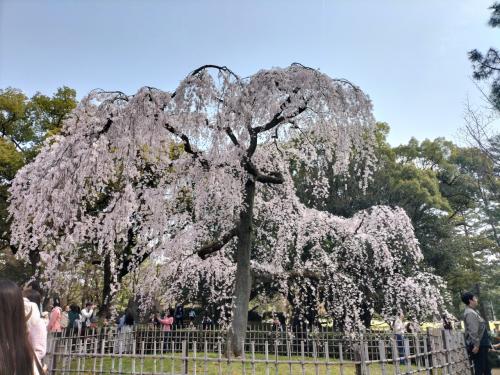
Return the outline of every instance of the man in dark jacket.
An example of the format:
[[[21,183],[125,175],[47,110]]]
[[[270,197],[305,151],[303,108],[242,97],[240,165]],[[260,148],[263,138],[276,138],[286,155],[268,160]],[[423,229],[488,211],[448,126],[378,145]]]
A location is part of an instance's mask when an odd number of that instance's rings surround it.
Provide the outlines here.
[[[475,375],[491,375],[491,368],[488,362],[488,352],[491,347],[491,343],[489,338],[485,320],[482,318],[476,310],[478,303],[477,297],[473,293],[467,292],[462,295],[462,300],[466,306],[464,313],[466,344],[471,355],[472,360],[474,364]]]

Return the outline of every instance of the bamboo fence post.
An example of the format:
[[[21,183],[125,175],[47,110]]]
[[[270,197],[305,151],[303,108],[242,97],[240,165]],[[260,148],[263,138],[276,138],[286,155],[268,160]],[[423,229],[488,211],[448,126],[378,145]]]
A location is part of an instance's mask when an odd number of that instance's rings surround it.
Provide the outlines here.
[[[344,364],[343,351],[343,347],[341,342],[339,342],[339,361],[340,375],[344,375]]]
[[[385,344],[384,340],[379,340],[379,351],[380,363],[381,371],[382,375],[387,375],[386,366],[386,355]]]
[[[330,368],[329,348],[329,344],[327,340],[325,343],[324,341],[324,349],[325,359],[326,375],[331,375]]]
[[[251,361],[252,375],[255,375],[255,343],[253,340],[251,343]]]
[[[406,365],[406,370],[409,374],[411,371],[411,367],[410,350],[409,339],[405,338],[404,341],[404,352],[405,356],[404,360]]]
[[[103,337],[101,351],[101,355],[99,363],[99,371],[102,375],[103,371],[103,366],[105,350],[106,339],[104,338]]]
[[[184,375],[188,374],[188,358],[187,343],[184,339],[182,342],[182,357],[181,361],[182,365],[181,371],[182,375]]]
[[[301,359],[300,363],[301,365],[302,375],[305,375],[305,357],[304,342],[302,339],[301,344]]]
[[[400,366],[399,368],[400,362],[399,353],[397,343],[395,338],[391,338],[392,350],[392,360],[394,369],[394,373],[395,375],[399,375],[400,373]]]

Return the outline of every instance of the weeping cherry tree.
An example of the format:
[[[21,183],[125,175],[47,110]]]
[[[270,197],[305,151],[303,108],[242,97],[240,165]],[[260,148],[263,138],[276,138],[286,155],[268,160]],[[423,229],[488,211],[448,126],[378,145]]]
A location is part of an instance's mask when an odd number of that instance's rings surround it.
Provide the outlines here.
[[[309,181],[313,194],[324,197],[328,191],[327,165],[333,165],[333,174],[347,174],[353,164],[361,185],[366,187],[374,167],[374,122],[369,98],[356,86],[345,80],[334,79],[316,70],[295,63],[290,67],[265,70],[243,79],[225,67],[206,65],[192,71],[172,93],[145,86],[132,96],[117,92],[93,91],[82,101],[65,123],[61,134],[49,139],[36,159],[18,173],[11,188],[12,243],[18,247],[18,256],[25,257],[33,250],[40,252],[40,272],[48,287],[58,289],[75,277],[74,271],[89,261],[100,262],[103,270],[103,305],[108,308],[124,276],[140,267],[151,289],[160,283],[162,273],[188,265],[205,269],[207,273],[231,286],[231,320],[228,339],[234,354],[240,354],[245,337],[248,306],[252,283],[251,254],[255,237],[271,239],[270,260],[262,265],[269,273],[282,269],[282,258],[297,241],[297,228],[306,215],[316,215],[313,210],[305,210],[297,203],[290,165],[295,162],[314,170],[314,178]],[[319,225],[307,235],[318,240],[332,230],[332,225]],[[263,224],[266,218],[271,219],[272,224]]]

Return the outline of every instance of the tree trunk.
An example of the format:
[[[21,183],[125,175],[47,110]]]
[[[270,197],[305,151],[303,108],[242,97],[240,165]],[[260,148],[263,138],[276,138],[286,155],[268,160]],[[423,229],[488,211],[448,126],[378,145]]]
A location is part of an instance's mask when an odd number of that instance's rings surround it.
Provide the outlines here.
[[[486,324],[486,328],[488,332],[490,331],[489,324],[488,316],[486,312],[486,306],[485,302],[487,301],[482,301],[480,298],[481,289],[480,287],[480,283],[476,283],[474,287],[474,293],[479,301],[478,309],[480,314],[483,318],[484,319]]]
[[[228,355],[232,353],[236,356],[241,356],[244,349],[243,344],[245,339],[248,319],[248,310],[251,287],[250,259],[253,231],[253,213],[255,190],[255,180],[250,176],[245,185],[245,194],[243,203],[243,207],[240,213],[240,220],[238,230],[238,239],[236,255],[236,261],[237,265],[232,307],[232,319],[231,326],[228,333]]]
[[[365,302],[363,302],[361,306],[361,315],[360,317],[362,321],[364,326],[366,329],[370,329],[371,325],[372,315],[369,305]]]
[[[112,276],[111,267],[110,256],[111,255],[107,254],[104,259],[103,270],[103,282],[102,297],[101,306],[97,315],[101,317],[106,317],[110,315],[110,309],[112,298],[111,292]]]

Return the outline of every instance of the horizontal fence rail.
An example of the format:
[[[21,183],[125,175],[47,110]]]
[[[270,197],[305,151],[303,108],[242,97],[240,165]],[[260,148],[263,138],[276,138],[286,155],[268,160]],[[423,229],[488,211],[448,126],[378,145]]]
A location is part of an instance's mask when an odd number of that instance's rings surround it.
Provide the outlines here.
[[[226,349],[226,331],[218,329],[180,329],[165,331],[154,326],[138,326],[126,327],[119,331],[115,328],[88,329],[81,332],[71,330],[50,336],[47,360],[50,374],[64,375],[69,374],[85,375],[90,374],[139,374],[146,375],[169,374],[202,374],[206,375],[239,374],[258,375],[262,374],[369,375],[390,374],[471,375],[471,368],[465,347],[463,333],[459,331],[429,330],[425,333],[400,335],[384,332],[370,332],[351,337],[328,330],[269,330],[249,328],[241,356],[234,357]]]

